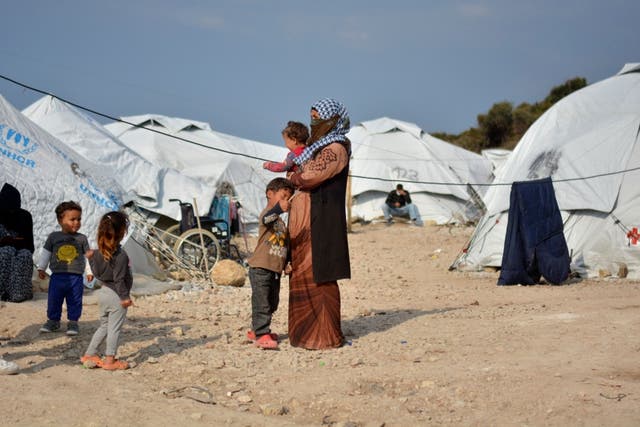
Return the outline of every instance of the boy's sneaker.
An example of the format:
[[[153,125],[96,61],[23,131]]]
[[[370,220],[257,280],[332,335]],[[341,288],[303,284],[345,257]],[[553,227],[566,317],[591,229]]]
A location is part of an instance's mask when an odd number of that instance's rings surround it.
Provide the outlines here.
[[[390,218],[386,220],[386,226],[391,226],[394,222],[392,218]]]
[[[0,358],[0,375],[9,375],[18,373],[19,369],[19,367],[16,363],[9,361],[3,360],[5,359]]]
[[[58,321],[51,320],[47,320],[44,325],[40,328],[40,332],[49,333],[49,332],[53,332],[59,330],[60,326],[60,322]]]
[[[260,348],[265,349],[277,349],[278,347],[278,342],[271,337],[270,334],[265,334],[261,336],[256,340],[254,345]]]
[[[78,321],[69,321],[67,327],[66,335],[73,336],[78,335],[79,331]]]

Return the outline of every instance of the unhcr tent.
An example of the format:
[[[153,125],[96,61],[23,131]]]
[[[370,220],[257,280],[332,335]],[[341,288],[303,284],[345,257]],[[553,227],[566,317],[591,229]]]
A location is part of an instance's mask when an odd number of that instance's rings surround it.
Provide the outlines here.
[[[95,237],[100,217],[108,211],[121,209],[122,205],[131,201],[130,195],[114,180],[105,172],[104,167],[95,164],[82,156],[31,121],[0,96],[0,186],[7,181],[21,192],[22,207],[30,212],[33,218],[35,251],[34,258],[36,260],[49,232],[60,229],[55,214],[55,207],[64,200],[73,200],[79,203],[83,210],[81,232],[87,236],[92,247],[96,247]],[[127,235],[123,244],[132,262],[132,269],[134,273],[160,277],[160,271],[151,254]]]
[[[258,217],[266,203],[265,190],[267,183],[277,175],[262,168],[262,163],[266,160],[283,160],[288,151],[283,147],[261,143],[213,131],[207,123],[156,115],[143,115],[122,118],[122,120],[135,125],[118,122],[106,125],[107,129],[128,147],[158,167],[175,168],[185,175],[201,181],[209,187],[212,197],[220,187],[231,187],[236,198],[242,206],[243,220],[251,231],[257,231]]]
[[[491,167],[489,161],[476,154],[438,139],[426,133],[414,124],[384,117],[376,120],[366,121],[352,127],[347,136],[352,141],[351,180],[351,190],[353,198],[352,217],[369,220],[382,215],[381,207],[390,191],[394,189],[397,183],[402,183],[405,189],[410,192],[413,203],[417,205],[423,219],[441,224],[449,222],[464,222],[479,217],[478,212],[472,201],[467,184],[487,184],[491,174]],[[474,187],[473,191],[482,193],[482,187]]]
[[[190,201],[195,197],[199,203],[201,214],[206,214],[213,197],[211,189],[201,182],[181,174],[174,169],[159,167],[144,159],[127,147],[95,120],[72,106],[51,96],[45,96],[24,110],[23,114],[82,156],[99,165],[101,170],[105,171],[117,181],[123,189],[130,193],[137,206],[179,220],[180,216],[179,204],[167,201],[172,198]]]
[[[64,200],[73,200],[79,203],[83,209],[81,232],[87,236],[92,247],[95,247],[95,235],[100,217],[106,212],[117,209],[124,203],[130,201],[125,191],[113,180],[100,172],[100,168],[90,162],[32,122],[0,96],[0,186],[7,181],[21,192],[22,207],[32,213],[34,228],[34,241],[37,254],[49,233],[59,229],[55,213],[55,207]]]
[[[551,177],[564,224],[564,231],[569,251],[572,256],[572,269],[584,277],[597,276],[602,270],[632,278],[640,278],[640,250],[637,231],[640,226],[640,90],[640,64],[628,64],[614,76],[586,87],[563,98],[540,117],[527,131],[500,171],[492,187],[486,193],[485,201],[488,211],[479,223],[468,246],[451,267],[463,270],[476,270],[486,266],[500,267],[506,228],[510,186],[512,182]]]

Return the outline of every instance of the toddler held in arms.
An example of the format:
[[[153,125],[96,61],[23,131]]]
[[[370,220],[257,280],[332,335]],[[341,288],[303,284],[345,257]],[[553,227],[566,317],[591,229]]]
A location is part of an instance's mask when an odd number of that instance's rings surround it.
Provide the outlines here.
[[[282,132],[282,137],[285,143],[285,145],[290,151],[282,162],[264,162],[262,167],[273,172],[287,172],[297,170],[297,166],[293,161],[304,149],[309,136],[309,132],[307,126],[301,122],[289,121]]]

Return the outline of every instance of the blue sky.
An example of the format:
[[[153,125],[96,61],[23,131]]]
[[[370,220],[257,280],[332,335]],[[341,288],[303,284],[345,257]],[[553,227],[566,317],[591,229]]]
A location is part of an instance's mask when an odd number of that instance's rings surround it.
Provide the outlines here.
[[[309,106],[319,98],[333,97],[345,103],[354,123],[386,116],[415,123],[426,131],[457,133],[476,125],[476,115],[487,111],[494,103],[506,100],[516,104],[541,100],[554,86],[576,76],[585,77],[589,84],[613,75],[627,62],[640,62],[640,2],[616,0],[488,0],[484,1],[374,0],[364,1],[244,0],[198,1],[140,0],[25,0],[4,2],[0,14],[0,74],[112,116],[154,113],[208,122],[218,131],[273,144],[281,144],[280,131],[288,120],[308,121]],[[0,94],[21,110],[42,96],[0,78]]]

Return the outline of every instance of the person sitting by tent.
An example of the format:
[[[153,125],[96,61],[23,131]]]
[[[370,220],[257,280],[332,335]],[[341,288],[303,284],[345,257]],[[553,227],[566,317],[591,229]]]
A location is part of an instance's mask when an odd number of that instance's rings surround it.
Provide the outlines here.
[[[34,248],[32,216],[30,212],[21,208],[21,196],[19,190],[6,182],[0,191],[0,299],[12,302],[19,302],[33,298],[32,276],[33,272],[33,254]]]
[[[423,224],[421,217],[418,210],[417,206],[412,203],[410,195],[408,191],[404,189],[402,184],[397,184],[396,189],[391,191],[388,195],[385,202],[382,206],[382,209],[387,225],[393,224],[392,216],[403,216],[408,215],[412,223],[417,226],[422,226]]]

